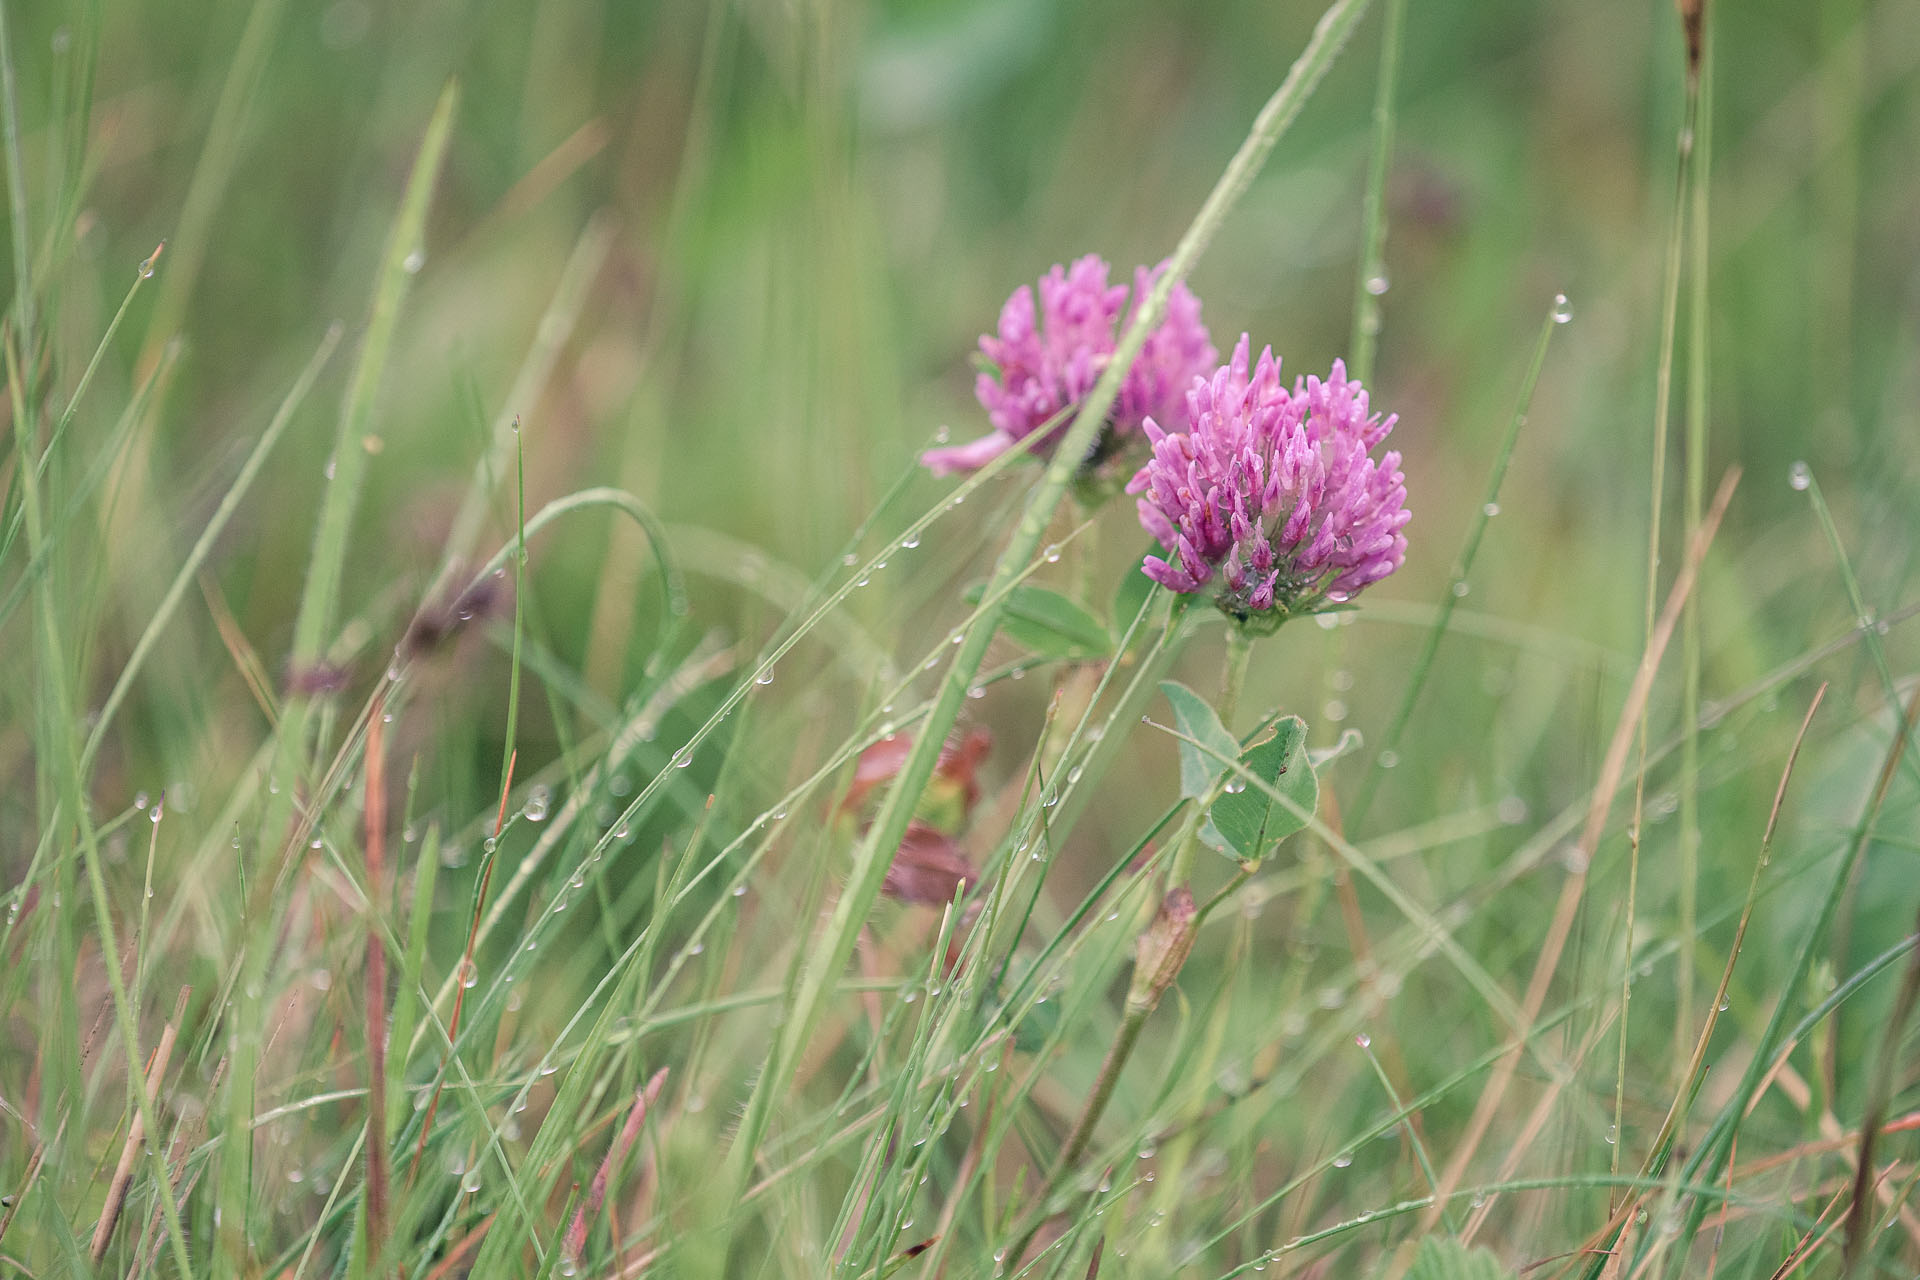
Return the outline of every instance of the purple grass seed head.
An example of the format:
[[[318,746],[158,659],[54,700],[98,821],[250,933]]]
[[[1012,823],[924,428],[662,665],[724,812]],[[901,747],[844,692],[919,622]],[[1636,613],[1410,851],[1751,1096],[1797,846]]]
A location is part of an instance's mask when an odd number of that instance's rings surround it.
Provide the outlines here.
[[[1369,413],[1368,394],[1337,359],[1326,379],[1310,376],[1286,388],[1270,348],[1249,368],[1249,339],[1243,334],[1229,363],[1190,385],[1185,430],[1167,431],[1152,417],[1142,423],[1154,454],[1129,482],[1142,524],[1160,543],[1166,555],[1146,557],[1142,570],[1155,581],[1181,594],[1210,592],[1217,606],[1245,627],[1268,632],[1289,616],[1340,606],[1399,567],[1405,557],[1406,491],[1397,451],[1371,457],[1398,419]]]
[[[924,452],[921,462],[937,475],[976,470],[1043,429],[1049,437],[1033,442],[1037,453],[1052,447],[1070,424],[1072,410],[1091,392],[1115,350],[1118,338],[1167,264],[1136,269],[1133,289],[1108,283],[1109,265],[1090,253],[1067,267],[1056,265],[1038,282],[1038,306],[1033,289],[1022,284],[1003,305],[996,333],[982,336],[978,348],[991,368],[977,376],[976,394],[994,430],[971,442]],[[1138,436],[1147,417],[1175,425],[1184,421],[1184,394],[1191,380],[1211,368],[1218,358],[1201,317],[1200,302],[1180,283],[1171,292],[1165,317],[1147,338],[1121,386],[1092,460],[1110,458]]]

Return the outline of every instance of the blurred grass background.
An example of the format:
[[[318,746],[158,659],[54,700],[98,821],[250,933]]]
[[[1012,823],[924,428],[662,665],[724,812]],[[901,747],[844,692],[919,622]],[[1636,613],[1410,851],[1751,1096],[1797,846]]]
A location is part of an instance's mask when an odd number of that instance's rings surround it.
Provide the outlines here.
[[[591,483],[629,487],[684,533],[697,632],[758,641],[783,612],[740,581],[743,563],[819,573],[941,426],[963,439],[982,429],[968,354],[1012,287],[1089,250],[1125,268],[1166,254],[1319,16],[1317,6],[1245,2],[459,3],[8,6],[49,371],[64,396],[144,256],[169,241],[73,428],[94,449],[174,343],[174,362],[112,477],[108,510],[67,544],[96,629],[73,660],[102,691],[287,386],[335,319],[356,331],[406,173],[442,84],[457,78],[464,100],[374,423],[378,441],[348,557],[345,613],[364,616],[362,688],[427,588],[462,487],[497,415],[522,417],[529,507]],[[1659,292],[1681,103],[1681,33],[1669,3],[1410,5],[1402,70],[1375,403],[1397,413],[1414,518],[1408,566],[1337,631],[1295,626],[1259,652],[1247,702],[1299,710],[1323,741],[1385,725],[1470,519],[1550,299],[1570,297],[1477,570],[1368,835],[1459,812],[1503,815],[1407,876],[1426,902],[1465,900],[1521,839],[1588,789],[1641,645]],[[1715,20],[1708,474],[1747,469],[1702,585],[1705,697],[1723,698],[1856,625],[1856,611],[1790,463],[1811,465],[1876,616],[1912,601],[1920,520],[1920,8],[1898,0],[1729,5]],[[218,610],[276,678],[287,652],[348,366],[330,367],[148,669],[93,782],[104,810],[167,792],[187,823],[209,820],[262,733]],[[1379,14],[1372,14],[1192,277],[1222,350],[1244,328],[1301,374],[1325,367],[1349,341]],[[1839,714],[1816,726],[1801,853],[1843,828],[1876,764],[1887,690],[1859,644],[1733,714],[1704,751],[1701,913],[1722,945],[1785,749],[1815,682],[1831,678]],[[524,768],[564,760],[590,706],[616,706],[645,674],[655,616],[648,557],[629,530],[587,518],[534,546],[527,631],[566,697],[531,691],[517,737]],[[958,587],[982,574],[1025,477],[1003,481],[854,598],[854,620],[903,669],[958,620]],[[508,659],[497,649],[464,651],[445,673],[427,742],[435,808],[451,825],[478,823],[498,791]],[[1172,746],[1150,734],[1119,763],[1058,874],[1070,902],[1168,799]],[[844,736],[868,683],[834,671],[822,655],[814,678],[784,675],[766,743],[741,764],[770,784],[791,779],[782,735]],[[1833,965],[1841,975],[1911,927],[1915,847],[1880,843]],[[1558,885],[1522,880],[1458,936],[1492,973],[1522,983]],[[1334,904],[1311,890],[1253,926],[1253,946],[1274,963],[1344,946]],[[1050,689],[1000,686],[975,715],[1005,744],[989,780],[1017,783]],[[1675,839],[1666,823],[1642,847],[1642,940],[1674,943]],[[1378,1107],[1358,1063],[1314,1085],[1321,1142]],[[0,766],[30,778],[33,691],[23,676],[0,692]],[[172,881],[202,830],[161,843],[161,880],[191,916],[219,919],[225,884]],[[7,888],[25,874],[38,826],[29,785],[0,797]],[[1633,1004],[1646,1054],[1670,1063],[1673,1005],[1657,988]],[[0,1089],[23,1088],[32,1022],[16,1010],[0,1041]],[[1826,1061],[1829,1088],[1860,1089],[1844,1065],[1878,1044],[1863,1016]],[[1109,515],[1100,580],[1116,580],[1144,539]],[[1658,1125],[1668,1082],[1657,1070],[1629,1098],[1638,1127]],[[1618,899],[1598,894],[1580,935],[1597,949],[1618,927]],[[444,973],[464,925],[464,886],[433,934]],[[580,999],[594,968],[557,955],[548,980]],[[1752,949],[1748,1019],[1785,942]],[[1884,638],[1894,674],[1915,669],[1912,626]],[[1804,926],[1787,902],[1755,925],[1776,941]],[[1673,679],[1655,700],[1655,740],[1678,727]],[[922,476],[892,510],[911,513],[945,491]],[[1212,635],[1188,657],[1198,687],[1217,663]],[[1677,505],[1668,508],[1665,580],[1680,561]],[[1650,783],[1655,818],[1670,815],[1671,771]],[[507,498],[494,506],[490,544],[512,532]],[[1617,890],[1626,855],[1616,840],[1603,872]],[[1438,971],[1418,1000],[1451,1007]],[[1465,1098],[1437,1109],[1442,1128],[1464,1120]],[[1715,975],[1724,952],[1700,945],[1699,972]],[[216,973],[211,933],[190,965]]]

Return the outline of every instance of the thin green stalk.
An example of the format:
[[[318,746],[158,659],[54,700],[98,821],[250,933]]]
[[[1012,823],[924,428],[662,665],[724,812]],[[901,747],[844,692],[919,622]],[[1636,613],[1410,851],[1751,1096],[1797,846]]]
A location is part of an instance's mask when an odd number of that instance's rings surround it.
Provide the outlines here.
[[[22,373],[28,380],[23,386],[23,401],[31,407],[37,404],[32,381],[37,370],[35,292],[32,268],[31,233],[24,163],[21,150],[17,84],[6,3],[0,0],[0,109],[4,143],[14,269],[14,318]]]
[[[1230,624],[1228,628],[1226,653],[1224,658],[1217,714],[1229,733],[1233,733],[1233,722],[1244,688],[1250,664],[1254,638],[1245,628]]]
[[[1349,360],[1350,376],[1364,384],[1371,384],[1382,318],[1381,298],[1388,286],[1385,247],[1387,232],[1385,194],[1393,150],[1398,70],[1408,0],[1387,0],[1384,11],[1380,59],[1372,117],[1373,137],[1362,209],[1361,242]]]
[[[1048,1203],[1062,1180],[1077,1164],[1090,1142],[1094,1130],[1112,1096],[1118,1080],[1153,1009],[1152,1005],[1138,1005],[1130,1001],[1083,1108],[1043,1183],[1034,1194],[1035,1208],[1005,1255],[1010,1263],[1017,1265],[1048,1216]]]
[[[80,766],[83,777],[88,775],[116,713],[166,626],[267,459],[307,396],[342,334],[338,324],[332,326],[281,404],[225,494],[134,647],[101,708],[81,754]]]
[[[505,735],[500,773],[503,787],[509,784],[516,743],[518,709],[522,667],[521,652],[524,621],[524,577],[527,558],[527,527],[524,449],[520,420],[516,415],[512,424],[516,463],[518,540],[513,555],[515,591],[512,649],[510,663],[509,692]]]
[[[292,657],[297,664],[321,657],[339,598],[343,566],[353,518],[370,455],[365,442],[399,318],[423,253],[426,213],[444,157],[458,98],[457,85],[451,82],[444,88],[424,135],[383,259],[367,331],[344,403],[331,462],[332,471],[317,522],[314,549],[295,625]]]
[[[206,129],[205,139],[189,180],[172,237],[177,264],[163,284],[148,322],[147,337],[138,364],[143,370],[157,359],[160,348],[179,329],[211,243],[214,220],[244,151],[253,102],[284,13],[287,0],[255,0],[233,53]]]
[[[1679,138],[1676,179],[1665,252],[1649,482],[1649,514],[1642,636],[1653,636],[1659,598],[1661,547],[1674,359],[1677,340],[1677,312],[1692,170],[1692,141],[1699,101],[1690,77]],[[1638,875],[1643,832],[1646,769],[1650,719],[1642,712],[1636,727],[1636,772],[1630,823],[1629,886],[1623,929],[1620,1015],[1610,1173],[1619,1174],[1621,1149],[1625,1146],[1625,1075],[1630,1027],[1630,1000],[1634,966],[1633,948],[1636,923]],[[1690,974],[1690,962],[1680,961],[1680,975]],[[1682,991],[1690,984],[1682,977]]]
[[[1817,478],[1810,470],[1806,476],[1806,491],[1823,534],[1832,552],[1858,626],[1886,698],[1897,707],[1900,694],[1882,639],[1883,620],[1876,617],[1865,600],[1859,580]],[[1904,766],[1914,781],[1920,783],[1920,749],[1904,757]],[[1909,744],[1920,748],[1920,742]]]
[[[1222,724],[1232,733],[1232,721],[1238,706],[1250,664],[1254,637],[1242,627],[1229,624],[1226,651],[1223,662],[1220,691],[1216,710]],[[1202,802],[1194,807],[1184,826],[1169,864],[1167,885],[1169,889],[1188,883],[1199,845],[1199,833],[1209,805]]]
[[[1356,799],[1347,811],[1344,830],[1359,834],[1380,785],[1382,771],[1396,762],[1398,749],[1458,603],[1467,593],[1470,576],[1488,521],[1498,510],[1498,498],[1520,430],[1524,425],[1555,327],[1571,318],[1566,298],[1557,296],[1541,328],[1508,428],[1494,457],[1482,506],[1470,521],[1467,535],[1449,578],[1448,588],[1443,596],[1396,712],[1383,736],[1381,749],[1373,754]]]
[[[1687,92],[1693,103],[1688,113],[1693,120],[1688,300],[1689,325],[1685,414],[1685,478],[1683,515],[1686,544],[1690,546],[1703,518],[1708,443],[1709,335],[1709,197],[1711,181],[1712,73],[1710,6],[1702,5],[1696,37],[1701,47],[1696,75],[1689,74]],[[1680,852],[1679,930],[1681,939],[1691,941],[1697,932],[1700,831],[1698,722],[1702,682],[1701,596],[1696,592],[1687,599],[1682,619],[1682,722],[1684,733],[1680,786],[1679,838]],[[1676,1052],[1691,1037],[1693,1024],[1694,947],[1682,944],[1678,963],[1675,1035]]]
[[[1367,1060],[1390,1103],[1396,1111],[1405,1117],[1404,1126],[1406,1137],[1424,1177],[1433,1192],[1439,1193],[1440,1181],[1425,1145],[1414,1122],[1413,1115],[1401,1100],[1388,1073],[1371,1047],[1370,1038],[1362,1034],[1356,1037],[1356,1043]],[[1449,1235],[1460,1235],[1461,1225],[1449,1202],[1442,1210],[1441,1220]]]
[[[1096,438],[1127,370],[1163,313],[1172,288],[1185,277],[1326,71],[1366,7],[1365,0],[1337,0],[1321,17],[1312,39],[1262,112],[1176,249],[1056,451],[993,572],[983,597],[989,604],[967,632],[948,669],[934,705],[868,833],[854,851],[853,864],[821,943],[812,949],[787,1016],[756,1084],[730,1150],[719,1191],[732,1204],[747,1185],[776,1097],[782,1093],[877,896],[884,874],[995,634],[1004,605],[1003,591],[1031,560],[1058,505],[1067,493],[1076,466]]]

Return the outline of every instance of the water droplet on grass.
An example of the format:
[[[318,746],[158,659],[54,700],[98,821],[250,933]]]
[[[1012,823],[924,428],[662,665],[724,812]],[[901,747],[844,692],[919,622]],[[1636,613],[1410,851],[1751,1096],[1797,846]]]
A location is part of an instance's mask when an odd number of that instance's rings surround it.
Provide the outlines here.
[[[1377,297],[1385,294],[1390,289],[1390,280],[1385,274],[1371,276],[1365,283],[1366,290],[1369,294]]]
[[[423,251],[415,249],[404,258],[402,265],[405,272],[409,274],[416,274],[423,268],[426,259]]]
[[[524,816],[529,820],[536,822],[543,821],[549,813],[552,797],[551,788],[544,784],[536,784],[530,791],[523,809]]]
[[[1797,460],[1789,467],[1789,483],[1791,488],[1796,491],[1805,491],[1809,489],[1812,483],[1813,476],[1809,464],[1802,460]]]
[[[1566,324],[1572,317],[1572,310],[1570,302],[1564,293],[1555,294],[1551,315],[1553,321],[1557,324]]]

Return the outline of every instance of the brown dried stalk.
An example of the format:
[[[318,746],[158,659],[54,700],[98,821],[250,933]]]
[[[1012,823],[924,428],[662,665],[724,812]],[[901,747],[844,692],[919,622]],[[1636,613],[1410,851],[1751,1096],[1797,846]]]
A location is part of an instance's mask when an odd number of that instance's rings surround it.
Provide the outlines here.
[[[578,1207],[565,1237],[563,1256],[577,1263],[585,1248],[591,1221],[606,1199],[613,1171],[626,1157],[637,1137],[648,1113],[665,1084],[670,1070],[661,1067],[638,1093],[622,1128],[606,1153],[591,1183],[586,1197]]]
[[[128,1134],[91,1242],[90,1257],[96,1267],[104,1258],[123,1208],[138,1156],[145,1137],[142,1109],[134,1107]],[[183,987],[179,994],[172,1020],[167,1023],[151,1060],[142,1085],[150,1104],[157,1100],[158,1088],[166,1073],[179,1026],[184,1017],[191,987]]]

